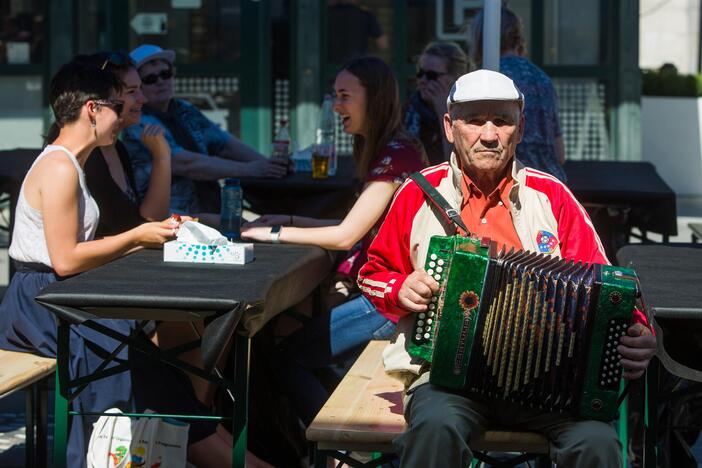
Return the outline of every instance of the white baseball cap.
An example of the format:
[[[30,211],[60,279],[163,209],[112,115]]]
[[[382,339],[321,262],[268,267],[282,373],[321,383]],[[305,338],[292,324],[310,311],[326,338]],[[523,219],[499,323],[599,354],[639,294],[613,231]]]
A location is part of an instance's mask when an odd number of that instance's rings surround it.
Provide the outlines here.
[[[489,70],[481,69],[461,76],[456,81],[452,87],[447,99],[447,106],[450,110],[452,104],[458,103],[489,100],[502,101],[517,101],[522,109],[524,105],[524,95],[510,78],[503,74]]]
[[[175,54],[174,50],[164,49],[156,45],[148,44],[143,44],[132,50],[129,54],[137,69],[147,62],[156,59],[162,59],[166,61],[172,65],[175,59]]]

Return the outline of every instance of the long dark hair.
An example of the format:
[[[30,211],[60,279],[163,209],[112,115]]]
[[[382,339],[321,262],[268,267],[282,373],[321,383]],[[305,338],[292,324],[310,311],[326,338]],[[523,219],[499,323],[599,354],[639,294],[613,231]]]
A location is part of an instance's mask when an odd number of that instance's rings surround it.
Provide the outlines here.
[[[365,181],[370,163],[387,144],[394,138],[401,138],[417,143],[406,134],[402,127],[402,117],[398,83],[390,67],[381,59],[374,57],[363,57],[349,60],[339,71],[347,71],[356,77],[365,89],[366,107],[364,122],[366,137],[359,135],[353,135],[353,154],[357,169],[357,174],[361,181]],[[421,145],[417,149],[424,153]]]
[[[72,60],[61,67],[51,79],[49,95],[49,102],[54,115],[54,120],[44,138],[44,145],[50,144],[58,137],[61,128],[65,125],[76,121],[80,115],[81,107],[90,100],[108,99],[113,92],[119,92],[125,87],[121,77],[133,66],[128,59],[123,63],[116,63],[110,59],[114,54],[105,52],[91,55],[78,55]]]

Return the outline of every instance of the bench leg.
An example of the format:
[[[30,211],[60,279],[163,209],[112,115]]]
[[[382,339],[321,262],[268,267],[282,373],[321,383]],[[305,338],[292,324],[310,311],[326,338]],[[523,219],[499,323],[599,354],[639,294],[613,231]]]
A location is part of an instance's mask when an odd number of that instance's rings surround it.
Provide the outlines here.
[[[62,385],[67,385],[69,378],[69,365],[68,361],[70,357],[69,346],[69,339],[70,325],[66,322],[59,319],[58,330],[58,340],[57,365],[55,391],[54,424],[54,457],[53,464],[54,468],[66,468],[67,461],[66,456],[69,423],[68,419],[69,403],[64,394],[68,395],[68,388],[63,388]]]
[[[313,467],[316,468],[326,468],[327,464],[327,460],[326,453],[318,450],[316,443],[311,443],[310,454],[312,455]]]
[[[41,467],[48,467],[48,398],[49,392],[48,387],[49,379],[48,377],[38,382],[35,404],[36,414],[36,466]]]
[[[37,390],[37,384],[35,383],[26,388],[25,417],[25,466],[33,467],[37,466],[35,455],[35,429],[37,420],[35,410],[36,406],[35,406]]]

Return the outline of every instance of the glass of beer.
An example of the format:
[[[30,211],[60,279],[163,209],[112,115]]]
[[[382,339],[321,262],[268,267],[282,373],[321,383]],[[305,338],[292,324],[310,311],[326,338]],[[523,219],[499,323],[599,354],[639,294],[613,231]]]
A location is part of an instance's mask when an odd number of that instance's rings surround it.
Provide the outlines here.
[[[331,155],[328,146],[330,145],[319,144],[315,145],[311,160],[312,168],[312,179],[324,179],[328,177],[329,164]]]

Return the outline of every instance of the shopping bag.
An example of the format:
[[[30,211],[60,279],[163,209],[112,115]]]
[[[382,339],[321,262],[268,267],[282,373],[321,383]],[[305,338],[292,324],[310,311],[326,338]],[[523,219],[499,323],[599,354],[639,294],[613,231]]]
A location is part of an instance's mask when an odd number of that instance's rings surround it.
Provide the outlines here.
[[[103,415],[93,426],[93,431],[90,438],[87,455],[87,468],[131,468],[142,467],[149,468],[186,467],[188,431],[190,425],[172,419],[150,418],[145,417],[134,419],[128,417]],[[122,414],[118,408],[111,408],[106,413]],[[154,413],[148,409],[145,413]]]

